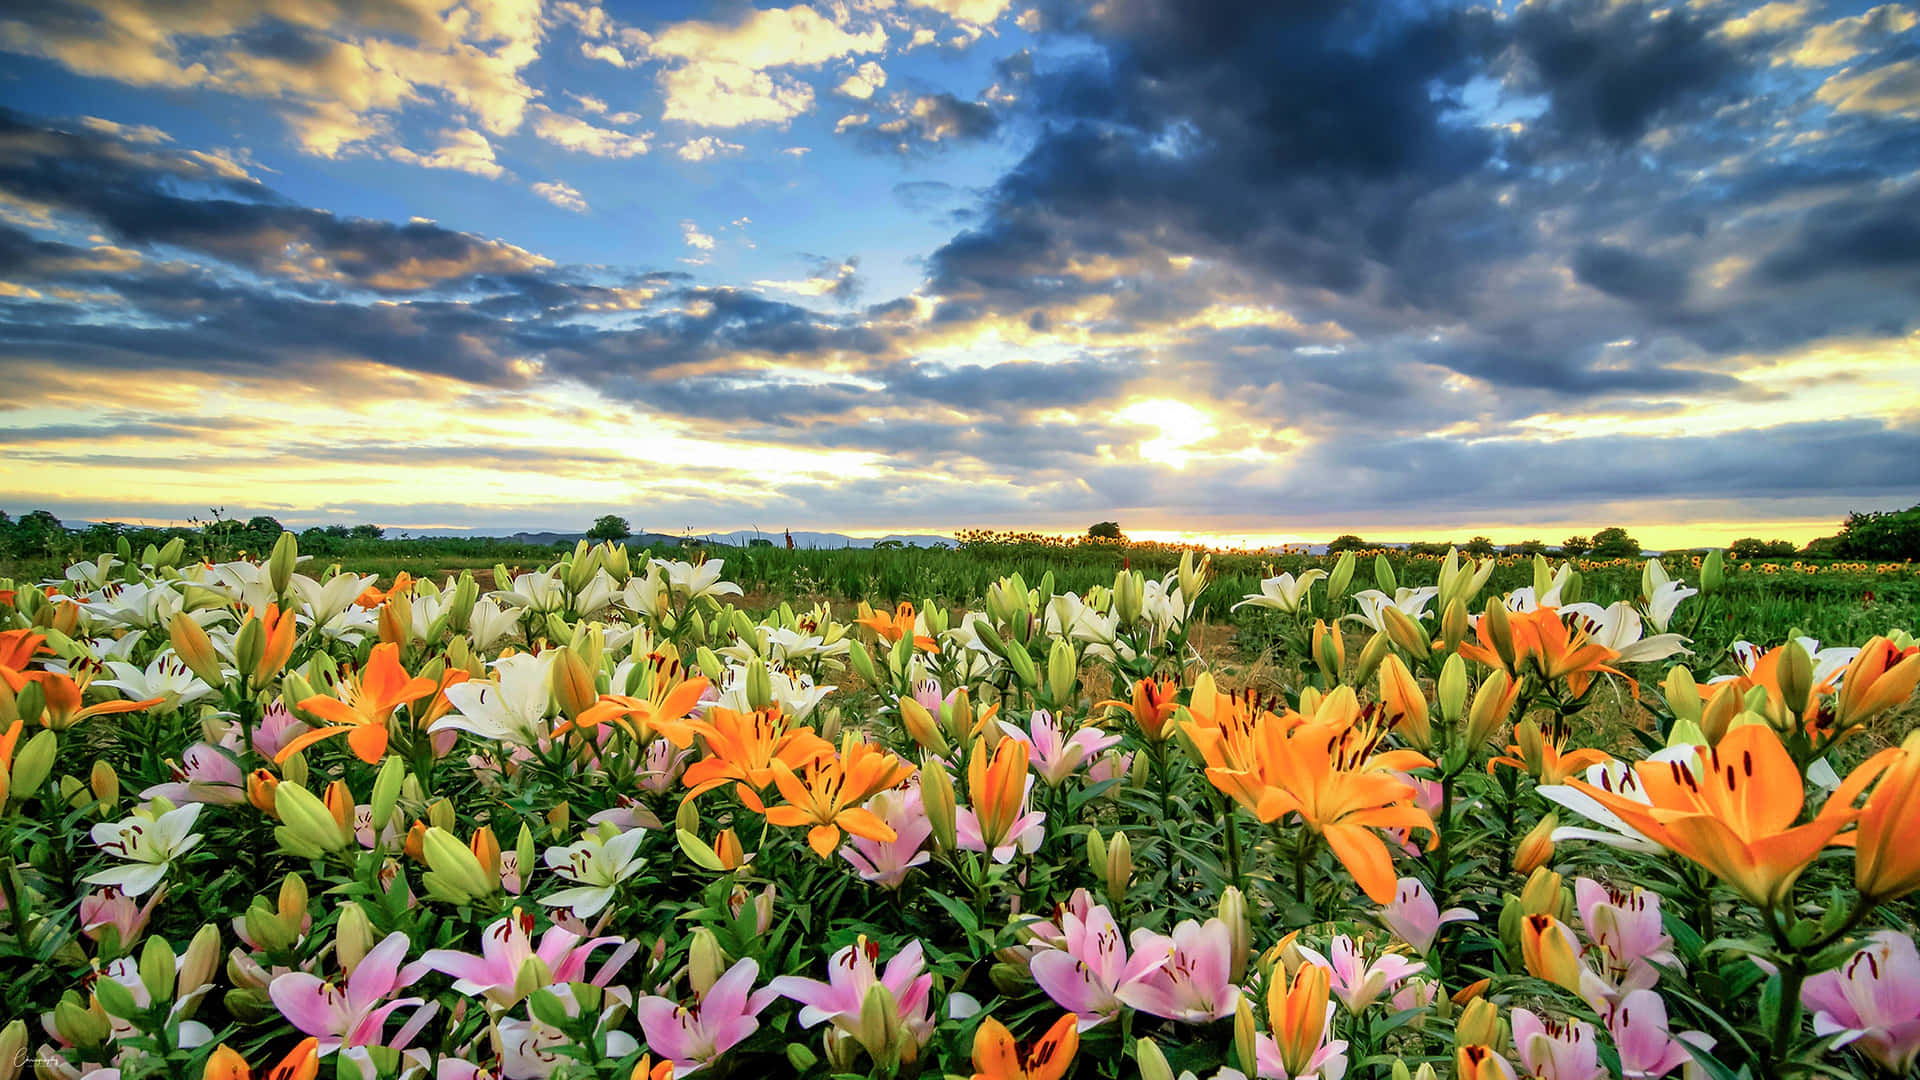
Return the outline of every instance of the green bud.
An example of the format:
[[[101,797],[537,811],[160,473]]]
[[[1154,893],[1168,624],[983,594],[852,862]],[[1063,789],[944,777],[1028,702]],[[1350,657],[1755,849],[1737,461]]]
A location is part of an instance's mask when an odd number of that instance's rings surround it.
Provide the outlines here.
[[[1006,658],[1011,669],[1022,685],[1030,689],[1037,688],[1039,680],[1036,666],[1030,655],[1024,647],[1013,647],[1008,650]]]
[[[1072,704],[1077,677],[1078,661],[1072,644],[1063,638],[1054,640],[1049,653],[1047,677],[1049,693],[1056,709],[1064,709]]]
[[[1336,603],[1344,597],[1349,587],[1356,568],[1356,555],[1350,550],[1342,553],[1328,579],[1327,587],[1327,598],[1329,605]]]
[[[376,837],[386,828],[393,814],[406,774],[402,756],[395,754],[386,758],[377,774],[370,797],[371,826]]]
[[[819,1059],[805,1043],[794,1041],[787,1044],[785,1052],[787,1059],[797,1075],[807,1074],[819,1063]]]
[[[431,895],[451,903],[464,904],[491,894],[498,888],[499,882],[491,877],[470,848],[444,829],[430,826],[423,837],[423,850],[429,869],[422,877],[422,881]]]
[[[1174,1074],[1170,1065],[1162,1052],[1151,1038],[1141,1037],[1136,1044],[1136,1059],[1138,1066],[1140,1080],[1174,1080]]]
[[[337,822],[322,800],[297,783],[282,782],[274,788],[275,811],[283,824],[275,829],[275,836],[283,848],[298,856],[312,858],[316,852],[323,854],[343,850],[352,838]]]
[[[704,996],[709,988],[723,975],[727,967],[727,958],[718,940],[709,928],[702,926],[693,929],[689,950],[689,981],[696,993]]]
[[[88,1008],[70,996],[64,997],[54,1008],[54,1025],[56,1033],[62,1041],[84,1050],[92,1050],[102,1045],[111,1034],[111,1026],[107,1017]],[[130,1016],[140,1011],[127,989],[112,980],[102,978],[94,983],[94,995],[104,1010],[120,1016]]]
[[[1242,993],[1239,998],[1235,1010],[1233,1043],[1236,1058],[1243,1073],[1248,1076],[1258,1076],[1257,1056],[1257,1031],[1249,995]],[[1268,978],[1280,978],[1284,973],[1277,971],[1268,975]]]
[[[165,938],[157,934],[147,938],[138,962],[139,978],[154,1004],[163,1005],[171,1002],[175,983],[175,954]]]
[[[747,699],[750,708],[756,710],[767,708],[775,702],[769,669],[762,659],[755,657],[747,666],[745,685]]]
[[[1450,724],[1458,721],[1465,712],[1468,690],[1468,682],[1465,661],[1455,652],[1448,656],[1436,684],[1436,699],[1442,719]]]
[[[284,596],[289,588],[298,558],[298,540],[292,532],[283,532],[275,544],[268,562],[271,586],[275,597]]]
[[[1701,571],[1701,594],[1710,595],[1722,588],[1725,580],[1725,569],[1723,553],[1717,549],[1710,552],[1703,561]]]
[[[51,729],[41,729],[17,752],[11,771],[11,798],[23,799],[35,793],[51,774],[57,752],[57,736]],[[28,689],[38,692],[38,683],[28,683]],[[24,692],[19,696],[23,699],[28,695]]]
[[[1374,567],[1374,577],[1376,585],[1379,589],[1391,596],[1397,592],[1397,579],[1392,566],[1384,552],[1376,555]]]
[[[1777,681],[1786,707],[1795,716],[1803,715],[1813,689],[1813,663],[1811,657],[1797,640],[1789,639],[1783,649],[1777,669]]]
[[[25,1060],[28,1035],[24,1019],[13,1019],[0,1032],[0,1080],[15,1080]],[[120,537],[122,545],[126,543],[125,537]]]
[[[346,974],[351,975],[367,952],[377,944],[374,928],[364,910],[356,903],[350,901],[342,904],[335,932],[335,952],[342,969]]]

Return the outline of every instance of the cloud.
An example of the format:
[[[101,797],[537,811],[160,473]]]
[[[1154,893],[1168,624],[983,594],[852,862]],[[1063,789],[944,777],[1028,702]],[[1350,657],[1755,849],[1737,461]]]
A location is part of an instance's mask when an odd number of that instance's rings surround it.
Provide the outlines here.
[[[584,213],[590,208],[580,192],[564,182],[556,181],[535,182],[531,187],[532,191],[558,207],[578,213]]]
[[[886,71],[877,63],[870,61],[861,64],[857,70],[840,82],[836,88],[837,92],[848,97],[860,100],[866,100],[872,98],[876,91],[886,85],[887,79]]]
[[[542,139],[567,150],[599,157],[616,159],[636,157],[650,152],[648,136],[630,134],[597,126],[580,119],[541,108],[533,125],[535,134]]]
[[[1857,73],[1847,69],[1827,80],[1816,93],[1817,100],[1831,105],[1840,113],[1875,113],[1920,118],[1920,58],[1912,58]]]
[[[701,136],[687,141],[676,148],[676,153],[681,159],[692,162],[700,162],[720,156],[742,153],[746,147],[742,145],[728,142],[712,136]]]
[[[309,153],[328,158],[387,129],[393,115],[433,94],[492,135],[517,130],[534,93],[520,73],[537,58],[542,33],[538,0],[463,1],[452,7],[427,0],[375,4],[326,0],[241,0],[186,9],[165,0],[46,0],[0,20],[0,48],[52,60],[77,73],[137,86],[201,88],[283,103],[286,120],[298,144]]]
[[[850,257],[836,264],[829,260],[816,260],[814,272],[802,280],[756,280],[753,284],[758,288],[782,291],[809,297],[829,296],[842,301],[850,301],[857,295],[859,288],[857,273],[860,260],[856,257]]]
[[[1788,54],[1787,59],[1797,66],[1813,68],[1833,67],[1849,63],[1867,50],[1892,41],[1917,25],[1915,11],[1897,4],[1884,4],[1857,15],[1845,17],[1813,28]]]
[[[816,67],[840,58],[883,51],[887,42],[885,29],[877,25],[854,33],[809,7],[797,7],[757,9],[738,21],[727,23],[692,20],[673,24],[656,31],[647,46],[650,57],[672,64],[658,76],[665,99],[664,118],[704,127],[729,128],[758,123],[783,124],[813,108],[813,86],[776,68]]]
[[[440,132],[440,146],[426,154],[421,154],[400,146],[389,148],[388,155],[394,160],[423,167],[461,171],[497,180],[506,173],[496,160],[493,147],[482,133],[471,129],[456,129]]]

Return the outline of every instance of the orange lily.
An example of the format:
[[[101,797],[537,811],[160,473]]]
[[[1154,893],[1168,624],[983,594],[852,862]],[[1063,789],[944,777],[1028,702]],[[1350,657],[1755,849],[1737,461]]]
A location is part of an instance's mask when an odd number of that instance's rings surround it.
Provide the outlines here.
[[[157,697],[139,701],[123,700],[110,700],[83,706],[84,694],[93,677],[93,672],[82,665],[77,679],[73,675],[43,670],[20,672],[8,667],[0,667],[0,679],[16,694],[30,682],[40,684],[46,706],[39,720],[42,726],[56,730],[65,730],[92,716],[116,714],[141,710],[161,703],[165,699]]]
[[[1513,1080],[1513,1069],[1496,1050],[1486,1045],[1472,1044],[1456,1048],[1455,1080]]]
[[[699,702],[711,684],[703,677],[692,677],[678,659],[658,653],[650,654],[643,676],[640,696],[610,694],[601,696],[596,703],[581,711],[575,720],[557,725],[556,736],[572,728],[592,728],[603,722],[613,721],[638,739],[647,739],[656,730],[680,749],[691,745],[693,730],[683,721]]]
[[[687,801],[732,780],[743,803],[758,813],[766,809],[757,792],[774,782],[773,762],[780,761],[790,769],[802,769],[819,758],[834,753],[832,745],[818,736],[810,726],[791,727],[777,706],[744,714],[718,706],[710,709],[705,719],[689,721],[687,726],[706,740],[709,755],[689,767],[681,779],[688,788]]]
[[[856,620],[858,624],[870,628],[881,638],[890,643],[896,643],[906,636],[914,633],[917,615],[914,607],[910,602],[902,601],[892,613],[880,611]],[[923,651],[938,652],[938,645],[930,636],[914,634],[913,646]]]
[[[292,611],[282,613],[277,604],[269,603],[264,612],[249,609],[248,620],[259,619],[263,633],[264,647],[259,660],[252,673],[255,686],[263,685],[284,667],[291,655],[297,634],[296,622]]]
[[[1876,636],[1868,641],[1848,667],[1841,683],[1837,708],[1841,728],[1866,722],[1879,713],[1903,703],[1920,683],[1920,646],[1911,646],[1903,650],[1884,637]]]
[[[380,762],[390,741],[386,723],[396,708],[432,694],[441,688],[435,679],[408,675],[400,664],[398,645],[388,643],[375,646],[365,668],[348,679],[341,689],[343,699],[314,694],[298,703],[300,708],[331,722],[331,726],[303,733],[286,744],[275,757],[276,763],[284,762],[290,755],[335,735],[346,735],[354,754],[370,764]]]
[[[0,735],[0,771],[11,772],[14,754],[23,731],[24,721],[16,718],[4,733]],[[0,801],[4,801],[2,796]]]
[[[464,668],[448,667],[441,675],[436,685],[436,692],[425,708],[421,710],[416,718],[416,727],[423,731],[429,729],[433,723],[452,711],[453,705],[446,694],[447,688],[471,680],[471,673]]]
[[[317,1038],[309,1037],[296,1046],[280,1063],[264,1074],[264,1080],[315,1080],[319,1067]],[[221,1044],[206,1061],[201,1080],[251,1080],[252,1073],[244,1058],[226,1044]]]
[[[0,632],[0,666],[17,671],[24,670],[33,657],[42,651],[51,651],[45,647],[46,636],[31,629],[17,629]]]
[[[976,816],[986,848],[991,851],[1005,844],[1020,817],[1025,796],[1031,747],[1018,739],[1002,738],[992,752],[988,753],[983,740],[976,740],[972,748],[968,769],[969,806]]]
[[[1539,785],[1556,785],[1564,783],[1568,777],[1583,774],[1590,766],[1610,760],[1609,755],[1597,749],[1581,748],[1563,754],[1564,733],[1558,733],[1550,739],[1533,721],[1522,721],[1514,727],[1515,744],[1510,746],[1506,755],[1496,757],[1488,762],[1488,772],[1493,774],[1495,765],[1506,765],[1528,773]]]
[[[1079,1039],[1076,1013],[1066,1013],[1031,1046],[1023,1062],[1010,1032],[994,1018],[987,1017],[976,1031],[972,1055],[975,1071],[972,1080],[1061,1080],[1078,1050]]]
[[[771,763],[775,784],[788,804],[764,810],[769,823],[783,827],[810,826],[808,844],[822,859],[829,857],[838,845],[842,827],[854,835],[888,844],[898,838],[895,830],[860,804],[878,792],[900,786],[915,770],[895,756],[859,740],[847,732],[838,755],[823,756],[806,765],[804,777],[778,758]]]
[[[1566,679],[1569,691],[1577,697],[1585,693],[1596,673],[1610,673],[1626,678],[1637,697],[1638,684],[1608,664],[1619,654],[1593,641],[1584,628],[1570,632],[1556,608],[1543,606],[1529,612],[1509,614],[1506,621],[1511,633],[1514,658],[1511,668],[1505,663],[1495,639],[1494,618],[1482,617],[1476,628],[1477,642],[1463,642],[1459,650],[1461,656],[1504,671],[1517,680],[1530,659],[1546,682]]]
[[[1255,720],[1250,745],[1255,764],[1251,770],[1209,766],[1207,778],[1266,823],[1297,813],[1306,827],[1321,835],[1368,896],[1381,905],[1392,902],[1397,882],[1388,850],[1374,828],[1436,829],[1429,815],[1414,804],[1415,790],[1394,774],[1433,763],[1412,749],[1376,752],[1381,734],[1372,724],[1317,720],[1289,725],[1285,718],[1266,714]]]
[[[674,1062],[670,1059],[663,1059],[657,1063],[653,1062],[650,1054],[643,1054],[630,1073],[629,1080],[674,1080]]]
[[[1637,762],[1634,767],[1647,803],[1642,803],[1573,778],[1567,784],[1593,798],[1651,840],[1709,870],[1754,904],[1770,909],[1784,902],[1800,872],[1830,843],[1850,843],[1851,837],[1836,837],[1857,815],[1853,802],[1900,751],[1886,751],[1857,767],[1812,821],[1794,826],[1804,803],[1804,781],[1791,756],[1769,725],[1749,724],[1735,728],[1693,762]]]
[[[399,571],[392,586],[383,591],[375,585],[368,586],[357,598],[355,603],[363,608],[371,609],[379,606],[391,597],[408,593],[413,586],[413,579],[407,571]]]
[[[1169,677],[1139,679],[1132,684],[1130,701],[1111,700],[1100,702],[1096,708],[1116,707],[1129,711],[1144,737],[1155,742],[1163,740],[1170,732],[1166,724],[1175,714],[1179,707],[1175,698],[1179,688],[1178,680]]]
[[[1920,890],[1920,850],[1914,843],[1914,837],[1920,834],[1920,733],[1910,733],[1885,769],[1885,773],[1860,812],[1856,834],[1855,877],[1857,890],[1864,896],[1880,901],[1894,900]],[[1875,759],[1870,759],[1859,768],[1867,768]]]
[[[1315,963],[1303,963],[1297,968],[1290,985],[1284,981],[1284,968],[1276,968],[1271,978],[1267,999],[1269,1024],[1288,1076],[1297,1076],[1305,1073],[1324,1042],[1327,1020],[1330,986],[1329,969]]]

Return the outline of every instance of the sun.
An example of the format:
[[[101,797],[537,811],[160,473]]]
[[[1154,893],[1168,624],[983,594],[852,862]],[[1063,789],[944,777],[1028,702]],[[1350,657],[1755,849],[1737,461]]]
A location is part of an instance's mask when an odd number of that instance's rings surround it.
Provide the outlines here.
[[[1141,458],[1182,470],[1196,454],[1188,449],[1214,436],[1218,430],[1210,415],[1200,408],[1174,399],[1156,398],[1135,401],[1114,414],[1115,419],[1128,424],[1145,425],[1158,428],[1160,436],[1139,442],[1138,451]]]

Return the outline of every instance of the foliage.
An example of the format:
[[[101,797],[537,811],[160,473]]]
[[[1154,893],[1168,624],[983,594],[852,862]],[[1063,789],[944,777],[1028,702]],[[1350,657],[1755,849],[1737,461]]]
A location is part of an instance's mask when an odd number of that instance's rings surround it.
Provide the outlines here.
[[[1757,538],[1742,538],[1734,542],[1728,550],[1728,554],[1735,559],[1751,559],[1775,557],[1791,557],[1797,553],[1798,547],[1790,540],[1764,540]]]
[[[1102,521],[1089,526],[1086,533],[1088,537],[1100,539],[1122,539],[1124,535],[1116,521]]]
[[[1561,542],[1560,549],[1563,555],[1575,557],[1587,554],[1593,550],[1593,542],[1588,536],[1577,534],[1568,537]]]
[[[1328,553],[1336,555],[1349,551],[1360,551],[1368,549],[1373,546],[1359,536],[1352,534],[1341,534],[1329,542],[1326,549]]]
[[[1592,536],[1592,547],[1588,553],[1597,558],[1633,558],[1639,556],[1642,549],[1639,542],[1627,534],[1626,530],[1617,526],[1601,529]]]
[[[615,515],[606,515],[598,518],[586,533],[587,539],[595,541],[607,541],[622,540],[632,535],[632,530],[626,518]]]
[[[1837,553],[1844,558],[1920,560],[1920,503],[1905,510],[1849,514],[1838,536]]]

